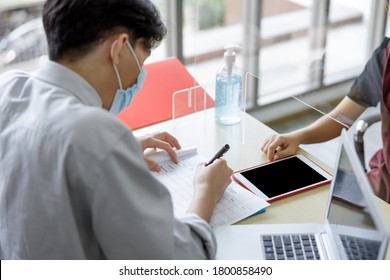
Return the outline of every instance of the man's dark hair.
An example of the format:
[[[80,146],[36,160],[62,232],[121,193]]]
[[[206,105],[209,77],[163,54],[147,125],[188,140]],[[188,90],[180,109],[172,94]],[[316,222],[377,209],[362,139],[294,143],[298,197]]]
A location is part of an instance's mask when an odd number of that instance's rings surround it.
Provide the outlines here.
[[[110,36],[122,32],[128,33],[130,37],[130,43],[134,44],[136,40],[143,38],[147,49],[151,49],[157,46],[162,40],[166,33],[166,28],[157,9],[150,0],[47,0],[43,9],[43,23],[47,38],[48,44],[49,59],[56,61],[63,59],[76,60],[82,57],[90,51],[98,44]]]

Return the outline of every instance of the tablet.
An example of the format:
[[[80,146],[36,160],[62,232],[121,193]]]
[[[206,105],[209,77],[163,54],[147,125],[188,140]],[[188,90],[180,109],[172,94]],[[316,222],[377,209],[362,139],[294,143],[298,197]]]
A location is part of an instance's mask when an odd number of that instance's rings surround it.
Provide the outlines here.
[[[286,158],[270,162],[234,173],[233,178],[244,187],[248,189],[257,195],[269,202],[288,196],[329,183],[331,179],[331,175],[303,155],[299,154]]]

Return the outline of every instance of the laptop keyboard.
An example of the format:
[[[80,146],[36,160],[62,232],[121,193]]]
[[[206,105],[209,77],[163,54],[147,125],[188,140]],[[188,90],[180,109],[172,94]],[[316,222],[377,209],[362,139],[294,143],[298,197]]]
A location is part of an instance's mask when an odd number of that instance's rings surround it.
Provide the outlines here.
[[[315,236],[311,234],[298,235],[266,235],[262,236],[262,242],[267,260],[319,260],[320,258],[315,238]]]
[[[377,259],[380,247],[380,242],[371,240],[344,235],[340,235],[341,240],[344,248],[349,260],[370,260]]]

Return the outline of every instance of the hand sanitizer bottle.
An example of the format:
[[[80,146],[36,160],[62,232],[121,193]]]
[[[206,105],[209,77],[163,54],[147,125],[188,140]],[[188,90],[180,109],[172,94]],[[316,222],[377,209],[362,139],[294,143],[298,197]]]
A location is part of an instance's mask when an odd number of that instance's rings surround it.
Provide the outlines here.
[[[241,119],[241,110],[242,88],[242,75],[239,69],[235,65],[236,51],[240,50],[238,45],[229,45],[225,46],[224,61],[225,63],[216,75],[216,89],[215,112],[215,120],[222,125],[231,125],[239,123]]]

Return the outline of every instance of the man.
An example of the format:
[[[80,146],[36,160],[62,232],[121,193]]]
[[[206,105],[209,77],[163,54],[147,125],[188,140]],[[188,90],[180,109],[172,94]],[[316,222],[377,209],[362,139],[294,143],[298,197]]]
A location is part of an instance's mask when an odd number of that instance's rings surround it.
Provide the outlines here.
[[[213,258],[215,254],[215,240],[208,223],[214,208],[230,181],[231,170],[224,160],[217,160],[211,165],[200,164],[194,179],[194,198],[185,217],[180,219],[174,218],[171,199],[167,189],[154,178],[148,169],[159,170],[159,166],[150,160],[144,161],[142,150],[151,147],[165,149],[176,162],[176,155],[173,148],[180,148],[178,141],[168,133],[159,133],[136,141],[132,132],[113,116],[131,103],[132,98],[141,85],[145,74],[142,67],[151,50],[163,39],[166,29],[154,5],[148,0],[48,0],[43,7],[43,21],[48,43],[50,61],[34,74],[13,71],[0,75],[0,259],[198,259]]]

